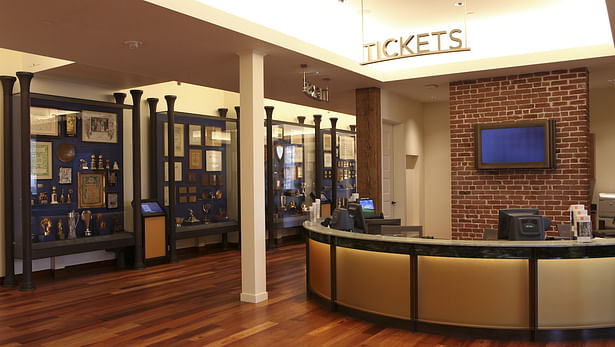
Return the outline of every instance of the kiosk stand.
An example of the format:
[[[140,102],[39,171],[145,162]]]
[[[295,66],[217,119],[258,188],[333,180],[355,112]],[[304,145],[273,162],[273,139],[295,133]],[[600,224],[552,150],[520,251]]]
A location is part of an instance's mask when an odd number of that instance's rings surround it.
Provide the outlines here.
[[[166,261],[168,256],[167,252],[166,231],[166,214],[157,201],[149,200],[145,200],[141,202],[141,219],[144,238],[143,246],[145,250],[144,255],[146,264],[158,263]]]

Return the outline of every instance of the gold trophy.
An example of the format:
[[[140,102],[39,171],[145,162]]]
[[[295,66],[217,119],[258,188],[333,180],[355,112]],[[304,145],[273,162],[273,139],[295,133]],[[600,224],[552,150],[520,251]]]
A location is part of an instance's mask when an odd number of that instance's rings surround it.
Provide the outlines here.
[[[81,218],[84,222],[86,228],[84,232],[84,234],[87,238],[88,237],[92,236],[92,232],[89,228],[91,220],[92,214],[93,213],[89,210],[83,210],[81,214]]]

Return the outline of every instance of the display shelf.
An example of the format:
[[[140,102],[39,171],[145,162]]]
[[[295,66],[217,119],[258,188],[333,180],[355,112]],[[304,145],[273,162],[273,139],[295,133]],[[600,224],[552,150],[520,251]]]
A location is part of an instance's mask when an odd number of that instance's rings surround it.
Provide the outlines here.
[[[321,129],[322,143],[322,150],[319,155],[321,155],[323,166],[321,171],[323,188],[323,193],[330,201],[332,198],[332,186],[336,187],[336,205],[346,206],[347,201],[356,190],[356,137],[355,132],[336,129],[337,136],[336,141],[331,141],[331,134],[333,132],[329,129]],[[332,181],[333,173],[334,168],[336,170],[337,178],[334,185]],[[333,143],[335,143],[335,148],[331,148]]]

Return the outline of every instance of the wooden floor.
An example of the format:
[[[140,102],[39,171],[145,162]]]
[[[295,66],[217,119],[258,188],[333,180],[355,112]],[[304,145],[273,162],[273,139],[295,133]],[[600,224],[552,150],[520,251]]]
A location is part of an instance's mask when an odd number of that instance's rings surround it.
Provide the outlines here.
[[[153,266],[143,270],[110,271],[106,268],[98,274],[86,274],[68,269],[64,270],[53,279],[46,273],[37,276],[37,290],[29,292],[0,288],[0,345],[19,346],[128,345],[193,346],[211,345],[217,346],[430,346],[615,346],[615,340],[599,340],[582,343],[534,343],[460,339],[387,328],[345,317],[329,311],[306,298],[305,285],[305,245],[294,245],[267,252],[267,272],[269,300],[263,303],[251,304],[239,302],[240,284],[240,256],[238,251],[228,251],[180,260],[179,264]]]

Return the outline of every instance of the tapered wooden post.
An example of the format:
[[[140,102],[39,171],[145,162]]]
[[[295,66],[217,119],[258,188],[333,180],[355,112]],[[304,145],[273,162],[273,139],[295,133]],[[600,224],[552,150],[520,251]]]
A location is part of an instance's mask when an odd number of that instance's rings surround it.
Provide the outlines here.
[[[169,189],[169,234],[170,258],[170,263],[177,263],[178,261],[176,246],[176,213],[175,215],[176,201],[175,174],[174,131],[175,120],[174,117],[174,107],[176,96],[174,95],[166,95],[165,99],[167,103],[168,127],[167,132],[168,130],[168,167]]]
[[[275,211],[275,207],[273,186],[273,166],[274,154],[272,130],[272,115],[274,107],[272,106],[265,106],[266,117],[267,137],[266,141],[267,147],[266,179],[267,185],[267,195],[266,224],[266,228],[268,232],[267,248],[271,250],[274,246],[274,236],[275,238],[274,230],[273,215]]]
[[[315,186],[314,190],[316,198],[319,200],[322,192],[323,163],[322,152],[322,138],[320,125],[322,117],[321,115],[314,115],[315,133]]]
[[[158,164],[158,159],[156,155],[157,134],[156,129],[156,114],[158,99],[156,98],[148,98],[147,100],[149,107],[149,141],[148,148],[149,146],[150,169],[150,173],[156,173]],[[149,182],[149,197],[160,201],[161,197],[158,197],[157,183],[156,180],[150,177]]]
[[[113,94],[115,101],[118,104],[124,104],[125,98],[126,98],[126,94],[125,93],[117,92]]]
[[[4,161],[5,165],[4,176],[4,231],[5,235],[4,239],[5,245],[5,275],[3,281],[3,287],[14,287],[18,284],[15,279],[14,260],[14,225],[13,200],[13,180],[12,169],[8,168],[6,163],[13,163],[12,146],[13,137],[12,124],[12,92],[16,78],[11,76],[0,76],[2,82],[3,92],[3,98],[4,154]]]
[[[332,163],[332,172],[331,187],[332,191],[331,196],[332,197],[331,212],[338,206],[337,197],[337,181],[338,177],[337,168],[338,159],[337,148],[336,124],[338,119],[336,118],[330,118],[331,126],[331,152],[333,158]]]
[[[144,263],[143,232],[141,221],[141,137],[140,126],[141,122],[140,117],[140,101],[143,91],[141,90],[131,90],[130,93],[133,99],[132,114],[132,130],[133,152],[133,225],[133,230],[135,234],[135,269],[144,269]]]
[[[21,188],[21,198],[20,205],[22,217],[22,237],[23,269],[22,282],[20,290],[25,291],[34,290],[35,286],[32,279],[32,262],[31,199],[31,191],[30,182],[31,169],[30,167],[31,159],[30,118],[30,108],[31,104],[30,95],[30,84],[34,74],[27,72],[17,72],[17,76],[20,84],[20,114],[21,128],[20,141],[21,157],[20,161],[21,173],[23,177]]]

